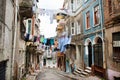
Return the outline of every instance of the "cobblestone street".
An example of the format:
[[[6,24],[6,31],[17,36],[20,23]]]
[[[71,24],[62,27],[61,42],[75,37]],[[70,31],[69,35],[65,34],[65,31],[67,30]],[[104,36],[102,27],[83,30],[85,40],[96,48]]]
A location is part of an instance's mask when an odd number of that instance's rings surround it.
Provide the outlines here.
[[[51,69],[45,68],[47,69],[43,69],[42,72],[41,70],[36,79],[37,80],[101,80],[99,77],[95,76],[83,77],[79,77],[69,73],[66,73],[62,71],[60,71],[56,69]],[[32,78],[31,80],[33,80]]]
[[[72,79],[71,79],[60,74],[56,73],[56,71],[51,69],[44,69],[44,70],[40,72],[38,76],[38,80],[74,80]]]

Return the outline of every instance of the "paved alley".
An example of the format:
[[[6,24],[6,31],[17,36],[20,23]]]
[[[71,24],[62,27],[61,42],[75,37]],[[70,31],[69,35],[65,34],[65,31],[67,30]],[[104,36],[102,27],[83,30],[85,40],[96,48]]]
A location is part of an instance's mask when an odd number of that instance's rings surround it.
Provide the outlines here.
[[[52,69],[45,69],[39,73],[38,78],[37,80],[74,80],[72,79],[71,79],[60,74],[56,73],[56,71]]]

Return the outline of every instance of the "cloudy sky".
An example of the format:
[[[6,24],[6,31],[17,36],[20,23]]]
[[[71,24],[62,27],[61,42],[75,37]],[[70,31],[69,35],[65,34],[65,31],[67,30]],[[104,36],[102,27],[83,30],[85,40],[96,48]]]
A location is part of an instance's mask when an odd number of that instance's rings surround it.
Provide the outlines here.
[[[55,20],[54,20],[52,24],[50,24],[50,18],[49,20],[50,16],[39,16],[39,17],[41,21],[40,26],[40,30],[42,35],[45,35],[46,38],[52,37],[56,35],[56,30],[57,24]],[[63,2],[65,0],[39,0],[38,7],[44,9],[49,9],[52,10],[50,9],[54,10],[62,8]]]
[[[62,7],[63,3],[64,0],[39,0],[39,6],[40,8],[53,9],[58,9]]]

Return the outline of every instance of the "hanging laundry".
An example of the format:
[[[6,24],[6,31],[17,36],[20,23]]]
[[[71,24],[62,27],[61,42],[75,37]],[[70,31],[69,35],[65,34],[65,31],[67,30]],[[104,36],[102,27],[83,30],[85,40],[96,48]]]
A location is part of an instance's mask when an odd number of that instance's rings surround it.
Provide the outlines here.
[[[54,39],[50,39],[50,45],[54,45]]]
[[[39,12],[41,16],[46,16],[44,15],[50,16],[49,21],[50,19],[50,24],[52,24],[53,23],[54,15],[55,10],[45,9],[39,9]]]
[[[46,45],[49,46],[50,46],[50,39],[47,39],[47,41]]]
[[[36,41],[39,42],[40,42],[40,36],[38,36]]]
[[[65,37],[64,46],[71,43],[71,36],[67,36]]]
[[[50,24],[52,24],[53,23],[54,15],[53,11],[51,11],[50,16]]]
[[[44,39],[44,44],[46,44],[47,43],[47,39],[45,37]]]
[[[59,45],[58,45],[61,53],[65,51],[64,42],[65,41],[65,37],[63,36],[58,39],[59,43]]]
[[[25,34],[25,41],[28,41],[29,39],[30,34]]]
[[[34,36],[34,42],[36,42],[37,38],[37,36]]]
[[[40,38],[40,42],[43,43],[44,43],[44,36],[41,36]]]
[[[29,39],[31,41],[33,41],[33,35],[30,34]]]

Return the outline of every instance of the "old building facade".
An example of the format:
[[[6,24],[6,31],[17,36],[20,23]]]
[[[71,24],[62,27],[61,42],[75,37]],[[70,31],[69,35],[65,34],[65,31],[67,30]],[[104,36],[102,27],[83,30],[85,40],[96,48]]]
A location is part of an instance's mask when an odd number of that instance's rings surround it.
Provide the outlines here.
[[[85,67],[91,67],[92,69],[92,71],[94,74],[101,73],[99,74],[98,75],[105,77],[106,73],[105,70],[106,72],[106,62],[104,48],[104,33],[103,18],[103,9],[102,0],[84,0],[83,5],[83,22],[84,38],[84,44],[85,46],[84,51],[85,49],[84,55],[84,59]],[[101,70],[101,72],[98,71]]]
[[[82,1],[78,0],[69,0],[71,1],[65,0],[65,4],[64,9],[67,10],[68,10],[68,18],[65,20],[66,24],[65,29],[66,27],[66,33],[67,31],[70,36],[71,34],[71,38],[70,49],[71,50],[70,52],[68,48],[68,53],[65,55],[70,54],[71,54],[71,55],[70,59],[73,59],[69,61],[72,61],[68,64],[71,65],[69,64],[74,63],[75,68],[83,68],[84,64],[83,66],[83,46],[84,48],[83,43],[83,37],[82,39],[83,35],[82,22],[82,11],[81,13],[82,7]],[[71,51],[75,51],[73,52],[71,53]]]
[[[77,0],[69,0],[71,1],[65,0],[63,7],[65,7],[62,9],[69,13],[66,14],[68,15],[66,19],[64,19],[65,21],[65,25],[64,30],[69,34],[72,36],[71,39],[71,44],[70,42],[71,47],[70,50],[74,51],[73,54],[75,55],[69,54],[72,56],[71,60],[73,57],[72,63],[74,63],[76,68],[80,68],[84,70],[87,69],[91,69],[93,74],[95,74],[101,76],[105,78],[106,76],[106,67],[107,69],[105,51],[104,35],[105,33],[104,34],[103,15],[103,4],[102,0],[87,0],[83,1]],[[71,53],[68,48],[68,52],[66,53]],[[99,73],[101,74],[96,74]],[[73,49],[75,50],[72,50]]]
[[[83,35],[82,26],[82,12],[81,14],[82,6],[81,8],[82,4],[82,1],[78,0],[65,0],[63,6],[63,7],[59,13],[62,17],[63,16],[65,17],[59,20],[59,26],[57,27],[58,33],[59,31],[58,36],[61,34],[59,33],[64,34],[66,35],[64,36],[69,36],[70,41],[69,43],[65,42],[65,48],[66,48],[64,52],[65,56],[66,54],[65,60],[66,68],[66,72],[72,72],[75,70],[75,68],[83,68],[83,66],[84,66],[82,62],[83,62],[83,46],[84,48],[83,44],[83,40],[82,36],[83,38],[82,33]],[[73,65],[75,67],[74,70],[72,71],[72,67],[71,66]],[[63,39],[66,40],[66,38]]]
[[[120,53],[119,55],[120,51],[120,11],[119,13],[120,7],[120,1],[118,0],[105,0],[104,3],[104,19],[105,23],[104,21],[105,29],[105,46],[106,44],[105,48],[107,49],[105,49],[107,61],[107,68],[108,78],[109,80],[113,80],[117,79],[118,76],[120,80]]]
[[[13,39],[12,40],[13,36],[13,33],[14,29],[13,31],[14,21],[14,5],[12,0],[2,0],[0,3],[0,8],[1,6],[0,11],[1,9],[0,16],[0,72],[1,70],[0,75],[0,79],[3,80],[9,80],[11,77],[11,72],[12,62],[11,64],[12,60],[12,56],[13,42],[12,43]]]
[[[32,22],[35,25],[31,25],[32,32],[34,36],[33,35],[32,38],[33,38],[32,43],[34,42],[34,44],[38,45],[40,43],[36,41],[35,41],[35,37],[34,37],[36,34],[36,37],[39,37],[39,26],[40,20],[38,18],[38,14],[40,14],[36,12],[36,5],[38,0],[29,0],[31,1],[23,0],[2,0],[0,3],[0,11],[1,9],[0,16],[0,79],[5,80],[16,80],[21,79],[24,75],[25,77],[26,71],[26,49],[27,43],[25,34],[26,30],[26,27],[23,22],[24,22],[25,19],[31,18]],[[38,50],[38,52],[36,52],[34,58],[37,60],[34,60],[34,63],[38,63],[39,58],[38,56],[40,52],[39,51],[37,47],[36,50]],[[35,7],[33,10],[33,4],[35,4],[34,7]],[[34,12],[34,16],[33,14]],[[35,64],[34,66],[36,66]],[[33,28],[35,29],[32,29]]]

